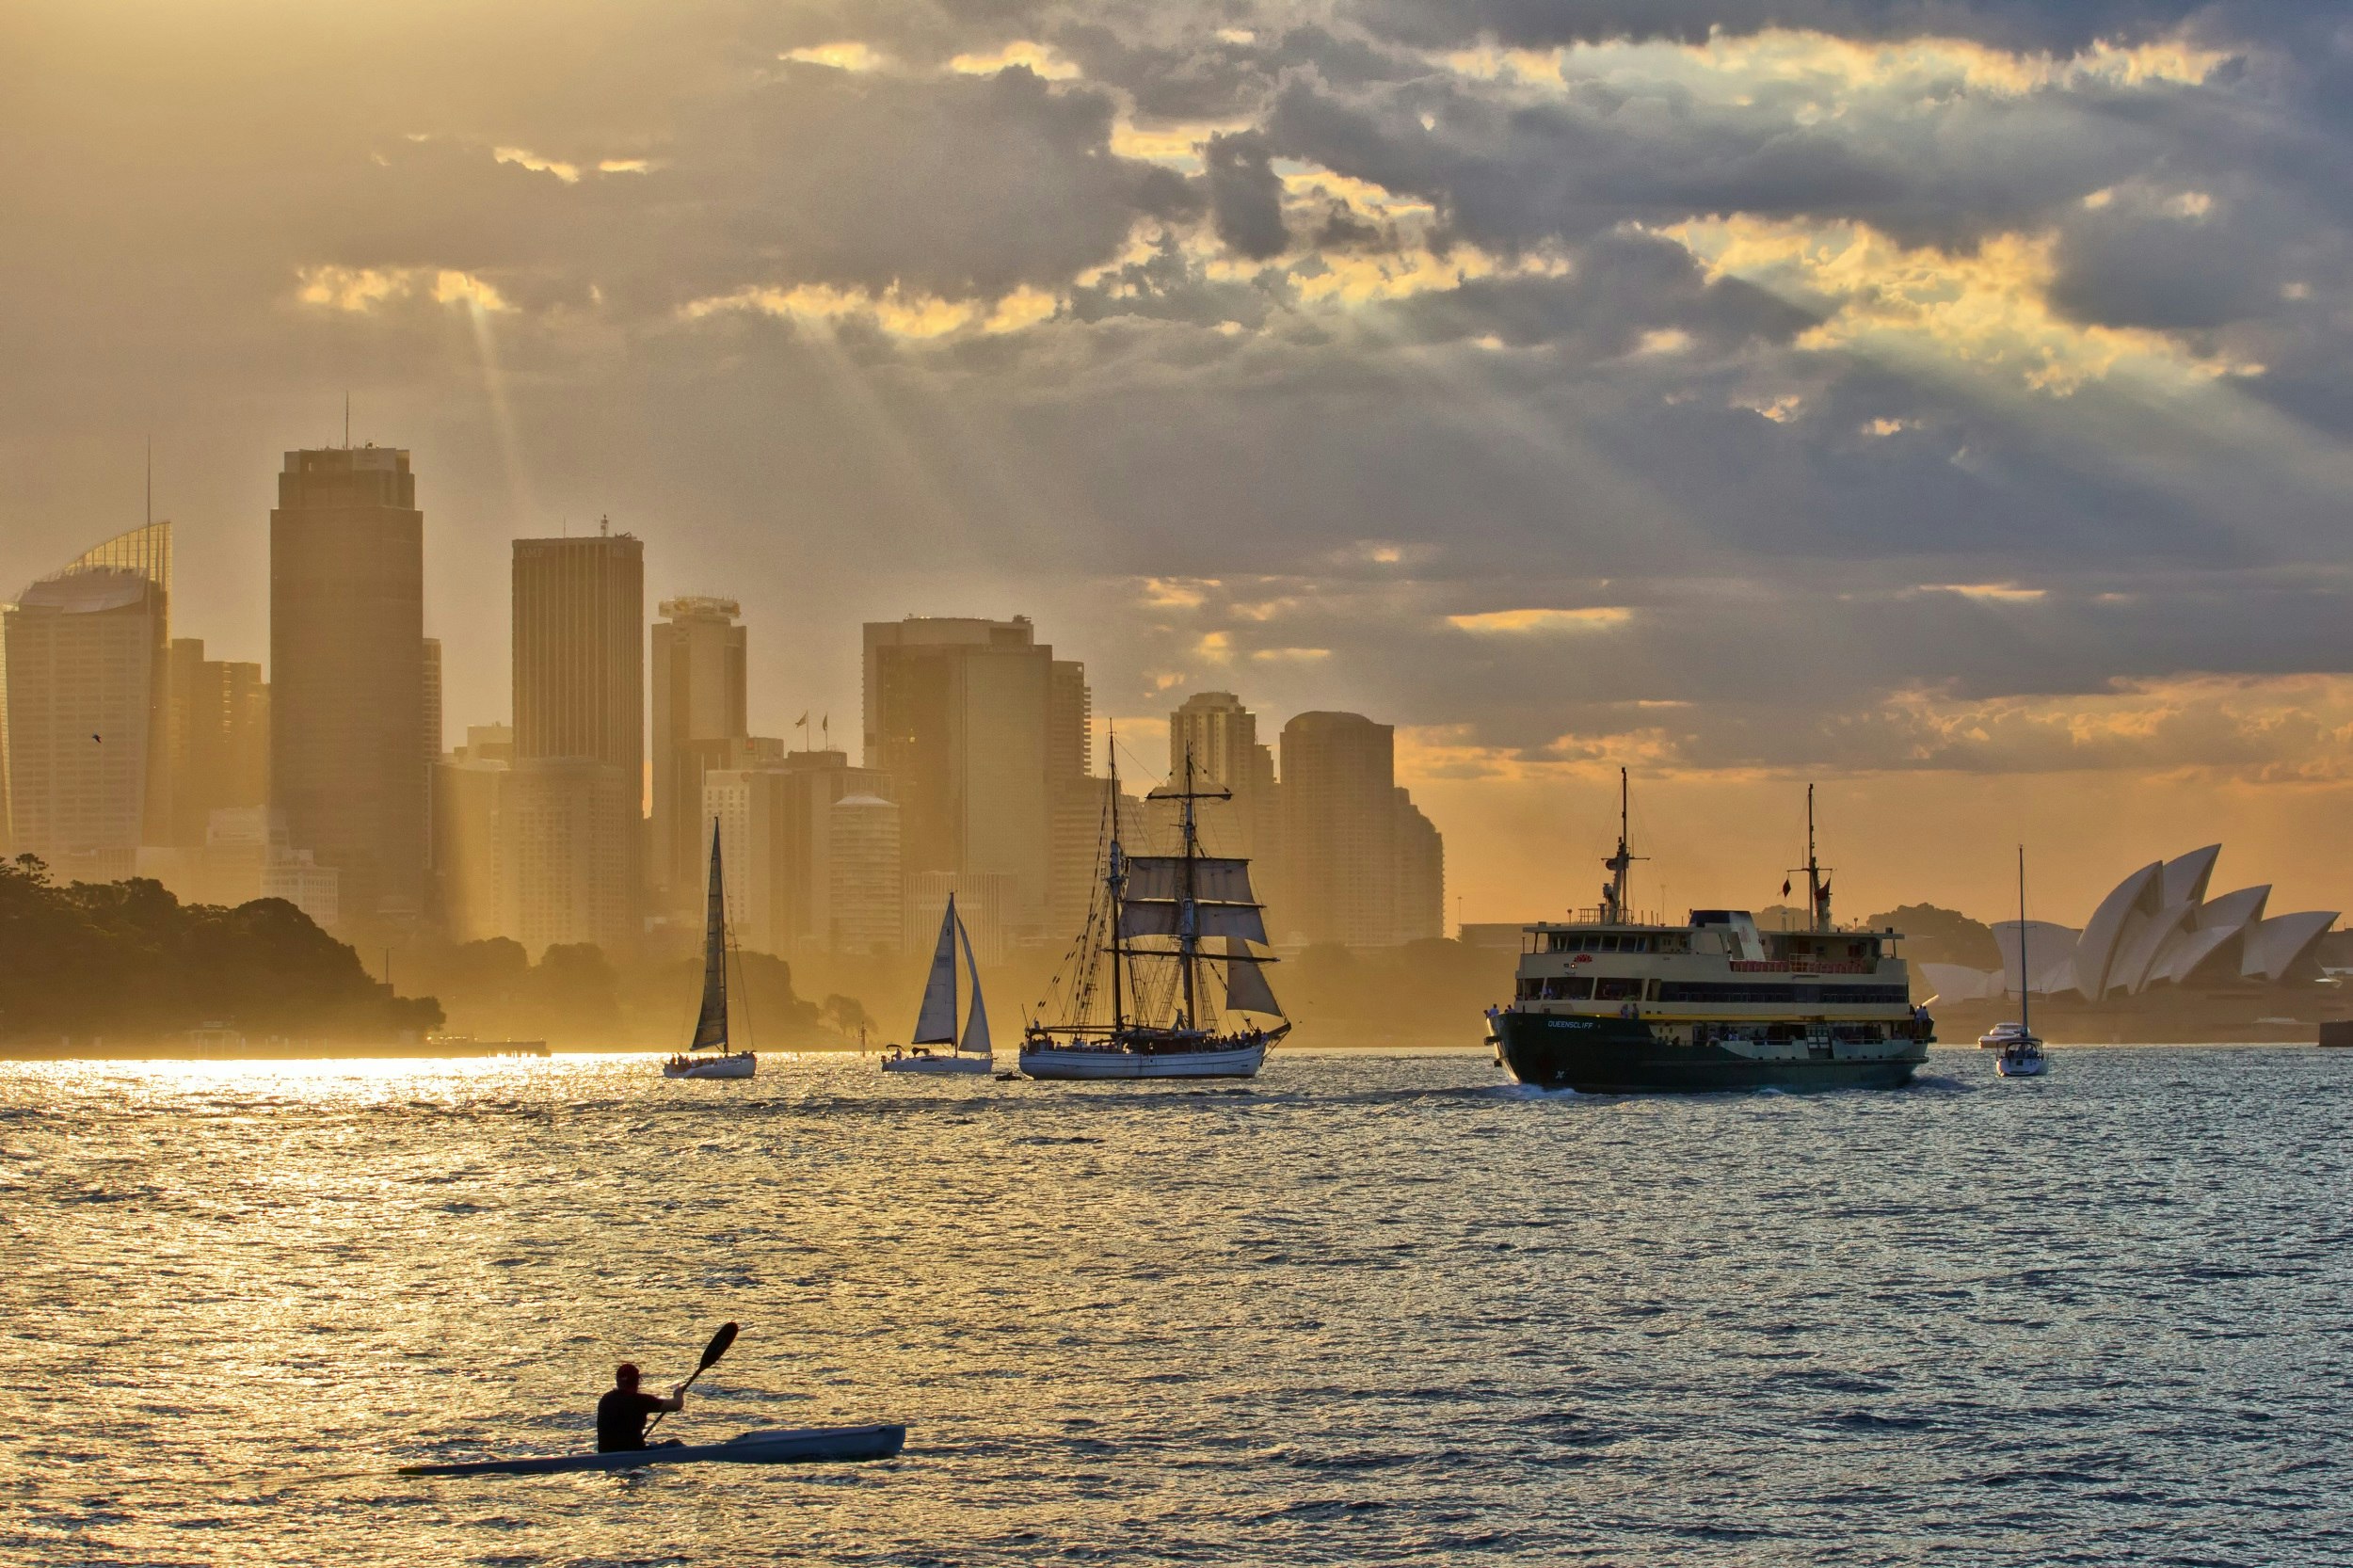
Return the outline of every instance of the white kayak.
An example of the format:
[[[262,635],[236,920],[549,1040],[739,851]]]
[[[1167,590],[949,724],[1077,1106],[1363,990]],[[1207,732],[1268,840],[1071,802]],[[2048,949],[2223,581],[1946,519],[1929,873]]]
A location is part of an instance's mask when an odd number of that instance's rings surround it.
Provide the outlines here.
[[[397,1473],[406,1476],[457,1477],[494,1475],[536,1475],[575,1471],[613,1471],[659,1464],[698,1463],[754,1464],[836,1463],[888,1459],[901,1453],[906,1428],[893,1423],[845,1427],[752,1431],[720,1443],[650,1448],[639,1449],[403,1465]]]

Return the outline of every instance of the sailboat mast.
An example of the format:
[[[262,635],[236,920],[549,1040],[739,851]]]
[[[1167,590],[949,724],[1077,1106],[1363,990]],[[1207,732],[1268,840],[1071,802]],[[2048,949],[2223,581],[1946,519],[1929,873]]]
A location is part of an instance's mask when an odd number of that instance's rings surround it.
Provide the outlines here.
[[[1115,730],[1108,729],[1110,789],[1107,806],[1110,826],[1106,871],[1109,914],[1109,927],[1104,947],[1105,956],[1110,966],[1112,1010],[1112,1036],[1115,1040],[1125,1029],[1120,942],[1122,924],[1121,896],[1124,872],[1118,829],[1119,781],[1117,773]]]
[[[1187,1030],[1194,1026],[1196,1008],[1196,959],[1199,942],[1194,868],[1197,846],[1193,755],[1189,745],[1184,756],[1184,793],[1181,818],[1184,854],[1178,924],[1178,937],[1183,1002],[1179,1027]]]
[[[2021,1028],[2023,1032],[2030,1033],[2030,986],[2028,983],[2026,908],[2025,900],[2023,842],[2018,847],[2019,933],[2020,970]]]

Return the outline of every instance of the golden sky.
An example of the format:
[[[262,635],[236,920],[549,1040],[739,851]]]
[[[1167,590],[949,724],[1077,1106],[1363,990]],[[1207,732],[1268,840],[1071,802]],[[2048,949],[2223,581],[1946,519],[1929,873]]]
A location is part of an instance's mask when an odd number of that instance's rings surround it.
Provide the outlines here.
[[[1446,834],[1464,915],[1512,920],[1590,895],[1616,764],[1636,769],[1653,865],[1675,904],[1766,902],[1797,841],[1804,781],[1819,780],[1845,913],[1918,898],[1998,913],[2012,843],[2028,840],[2051,918],[2071,920],[2134,865],[2222,840],[2226,878],[2277,883],[2273,908],[2345,904],[2347,431],[2353,428],[2352,40],[2327,8],[1721,0],[968,5],[455,0],[387,8],[29,2],[0,20],[0,575],[11,589],[137,518],[142,444],[155,439],[158,507],[180,523],[178,629],[243,658],[266,648],[266,507],[280,451],[338,439],[346,391],[359,437],[412,450],[428,526],[429,630],[446,644],[449,728],[505,716],[505,541],[610,517],[648,539],[649,595],[725,590],[753,628],[755,725],[857,708],[856,623],[911,613],[1030,615],[1130,728],[1200,689],[1234,689],[1265,716],[1349,708],[1399,726],[1401,773]]]

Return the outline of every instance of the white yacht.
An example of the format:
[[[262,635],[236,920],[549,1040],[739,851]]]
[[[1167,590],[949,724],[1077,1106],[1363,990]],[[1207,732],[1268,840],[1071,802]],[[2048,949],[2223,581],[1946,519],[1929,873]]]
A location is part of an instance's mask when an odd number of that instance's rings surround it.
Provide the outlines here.
[[[1995,1065],[1997,1075],[2005,1078],[2043,1076],[2048,1064],[2042,1043],[2030,1030],[2030,970],[2027,961],[2028,928],[2026,924],[2023,849],[2020,845],[2018,864],[2019,905],[2019,993],[2022,1019],[1999,1024],[1979,1038],[1979,1048],[1998,1050]]]
[[[916,1026],[908,1046],[893,1048],[881,1063],[884,1072],[935,1075],[989,1075],[993,1066],[992,1046],[977,966],[967,929],[959,918],[952,892],[947,903]],[[960,1040],[956,1032],[957,953],[959,943],[971,985],[971,1004]]]
[[[664,1079],[749,1080],[756,1072],[756,1055],[752,1050],[734,1051],[730,1046],[727,962],[728,952],[719,830],[714,820],[708,886],[704,984],[698,1016],[687,1049],[669,1058],[662,1067]]]

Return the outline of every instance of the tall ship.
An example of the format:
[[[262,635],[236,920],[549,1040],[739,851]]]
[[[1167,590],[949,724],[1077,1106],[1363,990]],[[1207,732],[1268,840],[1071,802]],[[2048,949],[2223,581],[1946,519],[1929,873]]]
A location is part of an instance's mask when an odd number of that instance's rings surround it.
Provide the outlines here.
[[[1898,1087],[1910,1080],[1933,1039],[1932,1019],[1911,1003],[1909,966],[1895,951],[1900,932],[1837,927],[1831,916],[1831,883],[1815,852],[1812,791],[1808,791],[1807,923],[1796,930],[1762,930],[1749,910],[1695,908],[1681,925],[1638,918],[1630,908],[1626,781],[1621,769],[1620,833],[1600,905],[1561,921],[1525,927],[1513,1002],[1489,1010],[1491,1041],[1500,1063],[1520,1084],[1593,1094]]]
[[[1065,1080],[1251,1078],[1259,1071],[1267,1053],[1290,1029],[1265,977],[1267,934],[1245,858],[1207,855],[1200,844],[1196,803],[1231,798],[1225,788],[1197,789],[1190,752],[1182,768],[1182,789],[1159,793],[1180,804],[1180,853],[1127,856],[1118,837],[1116,759],[1106,801],[1100,880],[1049,1008],[1056,1021],[1033,1018],[1025,1027],[1017,1063],[1022,1073],[1032,1079]]]

